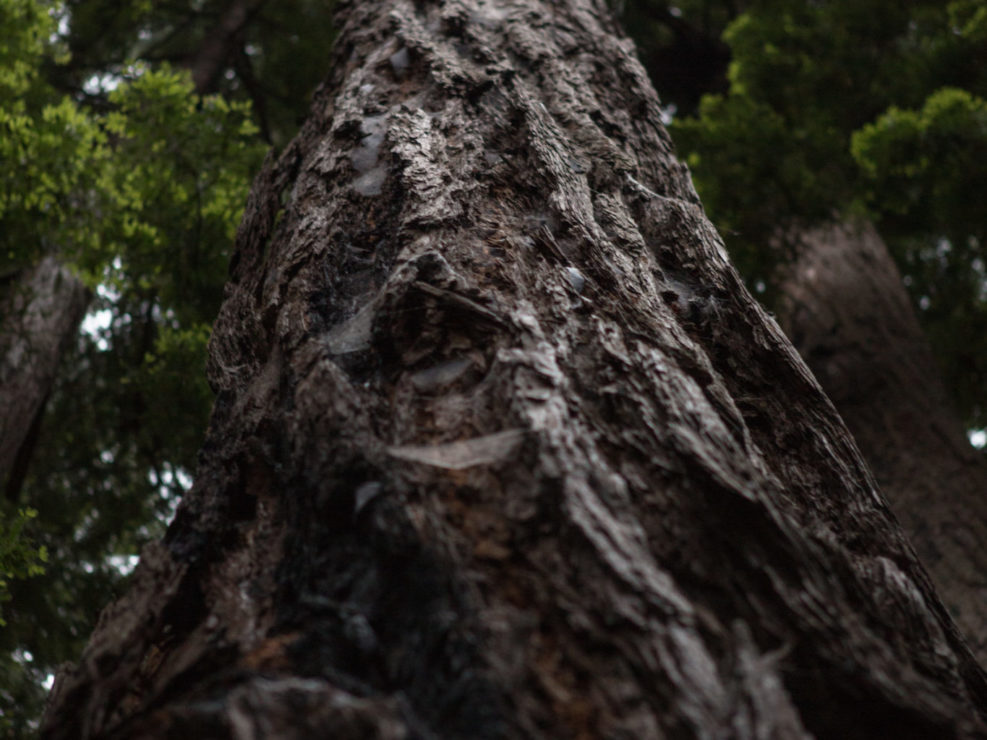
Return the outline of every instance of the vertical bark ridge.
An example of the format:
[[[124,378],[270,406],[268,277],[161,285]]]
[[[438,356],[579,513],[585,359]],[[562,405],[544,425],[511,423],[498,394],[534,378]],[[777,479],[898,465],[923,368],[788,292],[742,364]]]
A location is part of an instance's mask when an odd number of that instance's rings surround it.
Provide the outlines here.
[[[615,35],[603,1],[391,0],[345,4],[334,70],[296,142],[258,177],[239,236],[231,280],[211,344],[210,377],[218,395],[199,474],[164,542],[146,557],[134,591],[104,619],[79,667],[59,678],[46,719],[47,737],[66,737],[60,717],[91,717],[85,737],[163,736],[208,725],[225,737],[303,737],[315,733],[388,737],[964,737],[982,730],[985,683],[890,514],[838,416],[780,331],[744,291],[659,122],[658,101],[627,41]]]

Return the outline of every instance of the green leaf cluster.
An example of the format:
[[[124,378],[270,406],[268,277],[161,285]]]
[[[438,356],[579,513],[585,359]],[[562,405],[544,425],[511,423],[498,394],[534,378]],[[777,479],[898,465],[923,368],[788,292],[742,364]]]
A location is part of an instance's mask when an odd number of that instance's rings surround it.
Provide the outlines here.
[[[971,426],[987,424],[987,298],[984,283],[987,178],[981,165],[987,152],[987,10],[976,0],[901,3],[894,0],[830,0],[810,3],[793,0],[753,0],[727,25],[723,37],[731,49],[727,91],[705,95],[695,116],[675,120],[671,133],[687,159],[706,208],[724,234],[736,262],[752,285],[768,286],[767,302],[779,264],[792,256],[792,235],[821,222],[864,215],[876,222],[898,262],[954,396]]]
[[[851,136],[851,153],[867,180],[866,199],[888,213],[888,220],[898,231],[934,233],[938,230],[948,231],[951,236],[972,236],[982,241],[987,225],[983,202],[969,198],[970,193],[987,194],[987,172],[983,165],[987,158],[987,101],[963,89],[947,87],[936,91],[917,109],[902,109],[894,106]]]
[[[0,275],[13,285],[18,271],[50,253],[76,269],[93,291],[89,325],[65,361],[51,399],[20,500],[30,505],[0,510],[1,599],[7,624],[0,634],[0,729],[15,736],[31,731],[45,694],[42,683],[58,663],[76,657],[101,608],[119,591],[141,545],[161,532],[193,470],[212,399],[203,370],[209,327],[218,309],[232,242],[252,176],[266,151],[249,101],[195,93],[188,73],[164,62],[122,61],[74,85],[66,84],[73,61],[66,50],[83,45],[76,24],[95,20],[72,3],[0,0]],[[134,18],[148,11],[151,3],[127,5]],[[97,47],[103,37],[92,27]]]
[[[44,574],[43,564],[48,560],[47,548],[31,546],[23,534],[24,526],[37,515],[37,511],[29,508],[22,508],[12,512],[6,512],[0,520],[0,604],[10,599],[8,587],[10,579],[22,579]],[[6,625],[0,609],[0,626]]]
[[[277,2],[247,1],[247,17],[217,75],[201,92],[216,93],[228,100],[251,101],[253,116],[265,141],[278,146],[286,144],[306,116],[310,94],[326,73],[335,30],[332,22],[333,0],[281,0]],[[103,93],[86,82],[124,73],[129,60],[138,59],[151,65],[190,63],[200,48],[214,36],[233,4],[230,0],[175,0],[166,3],[142,0],[66,0],[65,11],[72,21],[64,39],[72,60],[52,70],[50,76],[60,88],[99,100]]]
[[[29,508],[12,509],[6,502],[0,509],[0,605],[11,600],[10,585],[12,581],[20,581],[42,575],[49,557],[47,547],[34,545],[26,535],[25,530],[31,520],[37,518],[37,511]],[[21,707],[29,710],[38,704],[38,684],[45,676],[39,671],[31,671],[28,658],[34,656],[20,648],[15,648],[0,655],[0,704],[4,711],[0,713],[0,734],[7,736],[22,734],[28,725]],[[7,623],[0,610],[0,627],[6,627]]]
[[[86,242],[92,223],[92,216],[87,201],[92,190],[98,187],[99,173],[106,158],[105,137],[99,126],[70,100],[57,95],[45,83],[38,72],[42,62],[52,45],[49,40],[55,32],[54,6],[23,0],[0,0],[0,165],[0,274],[8,273],[18,266],[32,262],[41,250],[50,249],[52,244]]]

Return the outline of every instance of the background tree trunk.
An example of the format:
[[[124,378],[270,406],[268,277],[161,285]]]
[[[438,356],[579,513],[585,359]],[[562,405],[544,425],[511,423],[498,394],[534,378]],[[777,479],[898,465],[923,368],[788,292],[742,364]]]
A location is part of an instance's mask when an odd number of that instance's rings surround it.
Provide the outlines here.
[[[987,463],[968,443],[963,425],[955,413],[898,272],[882,240],[871,225],[844,225],[819,229],[804,236],[802,252],[783,287],[786,304],[782,311],[783,326],[839,411],[933,578],[942,596],[982,665],[987,664],[987,497]]]
[[[0,310],[0,483],[9,499],[17,498],[46,400],[51,390],[62,355],[75,336],[88,302],[88,293],[81,281],[53,257],[49,256],[19,274],[8,288]]]
[[[213,92],[216,81],[226,65],[230,63],[238,47],[242,42],[240,37],[251,16],[263,7],[267,0],[233,0],[223,10],[215,25],[207,34],[189,62],[194,85],[197,93],[201,95]]]
[[[37,434],[62,356],[76,336],[89,303],[90,295],[84,285],[56,255],[47,255],[32,267],[16,274],[0,296],[0,484],[8,498],[16,500],[29,467]],[[260,8],[266,0],[233,0],[223,13],[216,26],[190,60],[197,95],[205,95],[235,44],[239,33],[251,14]]]
[[[389,1],[346,3],[334,70],[300,136],[257,178],[240,233],[227,295],[211,344],[210,375],[218,396],[196,480],[163,542],[146,551],[130,594],[105,612],[80,665],[59,675],[44,721],[45,737],[384,737],[973,737],[984,731],[987,684],[870,477],[844,425],[788,341],[742,287],[659,123],[658,99],[602,1]]]

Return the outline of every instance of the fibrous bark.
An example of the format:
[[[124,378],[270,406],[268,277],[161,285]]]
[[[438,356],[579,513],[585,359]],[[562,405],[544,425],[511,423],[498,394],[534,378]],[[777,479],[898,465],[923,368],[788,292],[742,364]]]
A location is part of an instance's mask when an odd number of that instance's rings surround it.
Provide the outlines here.
[[[30,457],[31,442],[50,391],[63,353],[75,336],[88,302],[88,293],[81,281],[54,257],[49,256],[22,272],[8,288],[0,309],[0,483],[9,498],[16,498]]]
[[[44,722],[45,737],[162,737],[199,732],[218,737],[973,737],[983,731],[987,685],[878,491],[842,422],[788,341],[742,286],[659,122],[658,99],[602,1],[383,0],[345,4],[334,69],[299,137],[258,176],[240,232],[227,295],[211,343],[210,376],[218,396],[198,475],[164,541],[146,552],[129,595],[105,612],[78,667],[59,675]]]
[[[791,267],[783,291],[787,302],[781,313],[784,328],[840,412],[953,615],[982,665],[987,663],[987,462],[968,443],[892,258],[877,232],[868,224],[823,227],[804,235],[800,259]]]

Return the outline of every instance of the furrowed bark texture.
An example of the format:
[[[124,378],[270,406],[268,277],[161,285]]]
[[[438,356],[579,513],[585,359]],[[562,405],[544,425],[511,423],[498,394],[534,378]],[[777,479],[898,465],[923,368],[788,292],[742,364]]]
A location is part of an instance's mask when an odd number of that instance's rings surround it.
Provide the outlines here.
[[[876,488],[841,420],[780,330],[745,292],[660,124],[658,101],[627,41],[616,35],[603,2],[385,1],[346,4],[334,70],[300,136],[257,180],[240,233],[228,294],[213,336],[209,373],[219,395],[196,481],[163,542],[146,552],[130,594],[105,613],[79,666],[59,676],[45,718],[45,737],[377,737],[381,738],[610,737],[974,737],[984,731],[985,681]]]
[[[961,421],[955,413],[890,253],[871,225],[827,227],[805,235],[802,256],[793,267],[783,291],[788,305],[782,310],[783,326],[846,422],[877,479],[981,665],[987,663],[987,463],[968,443]]]
[[[76,334],[88,301],[88,294],[82,282],[53,257],[46,257],[35,266],[27,270],[11,285],[0,309],[0,484],[9,498],[16,498],[25,473],[42,411],[51,389],[62,354]]]

